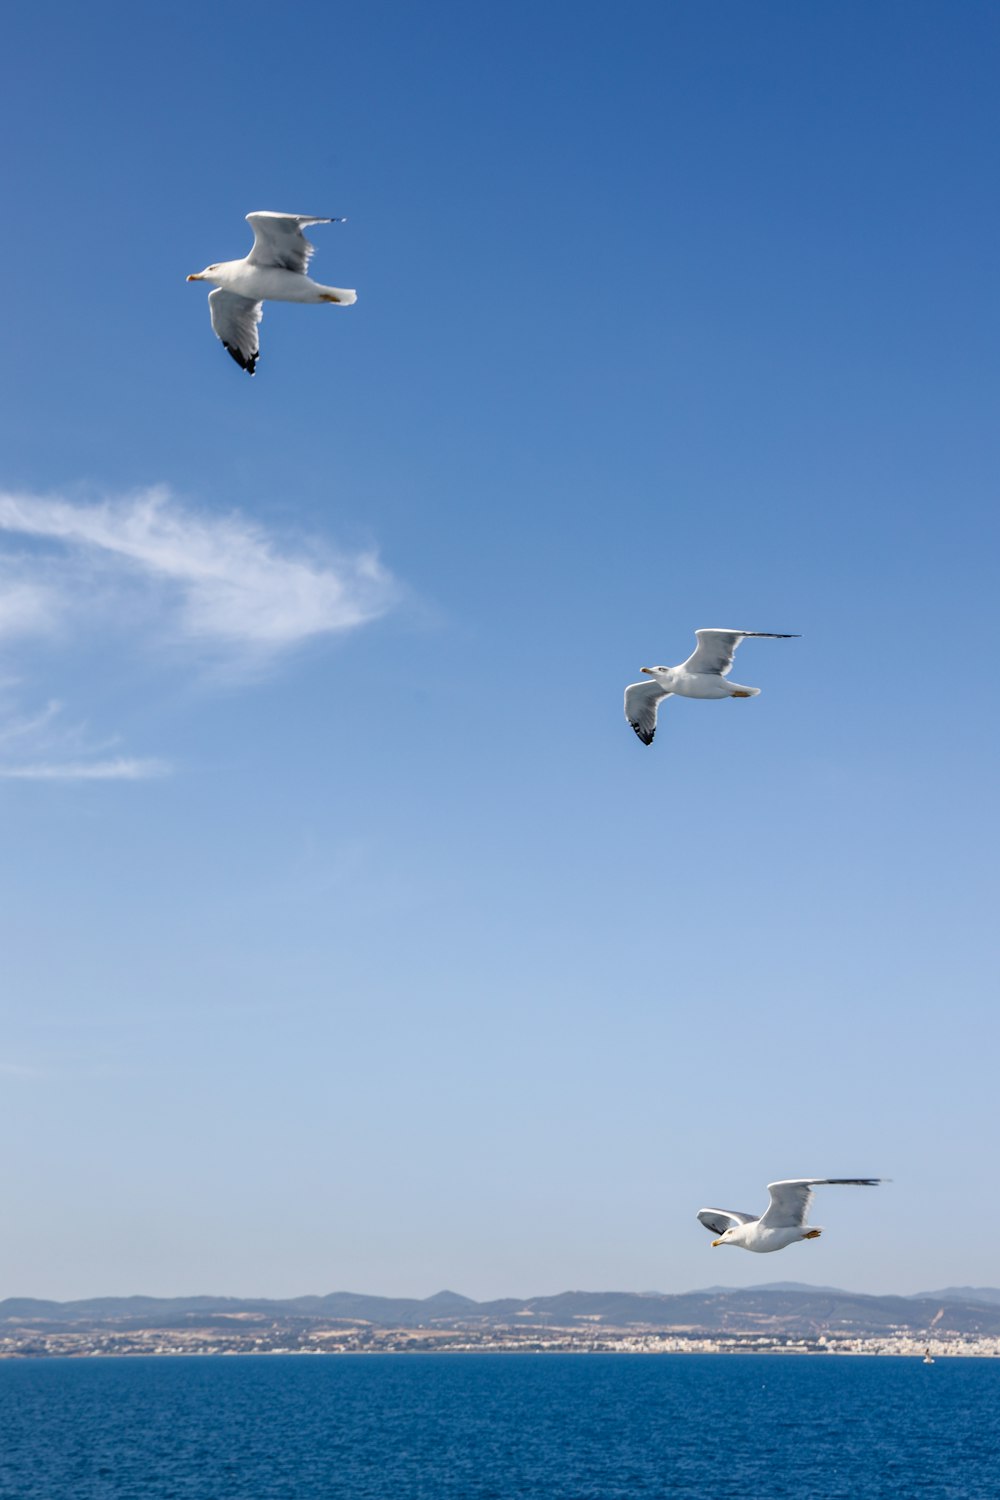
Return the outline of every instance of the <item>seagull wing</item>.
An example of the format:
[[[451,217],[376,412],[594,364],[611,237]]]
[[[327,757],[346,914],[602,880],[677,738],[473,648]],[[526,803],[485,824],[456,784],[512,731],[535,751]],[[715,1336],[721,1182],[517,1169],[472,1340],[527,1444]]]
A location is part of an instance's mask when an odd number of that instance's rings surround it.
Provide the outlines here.
[[[708,1229],[715,1234],[721,1235],[729,1229],[738,1227],[743,1224],[751,1223],[756,1221],[757,1216],[741,1213],[737,1211],[724,1210],[713,1208],[706,1208],[699,1211],[697,1215],[698,1220]]]
[[[883,1179],[805,1179],[785,1180],[769,1184],[770,1203],[760,1221],[763,1228],[801,1227],[805,1222],[813,1195],[812,1190],[817,1185],[846,1185],[871,1186],[878,1185]]]
[[[262,317],[262,303],[217,287],[208,296],[211,320],[214,331],[234,360],[252,376],[259,353],[259,339],[257,329]]]
[[[651,744],[656,730],[658,705],[670,693],[653,680],[649,680],[629,685],[626,689],[624,697],[624,711],[626,719],[642,742],[647,745]]]
[[[736,648],[745,638],[770,638],[777,639],[798,638],[792,635],[763,632],[734,631],[716,628],[706,628],[695,631],[698,644],[695,651],[682,665],[682,671],[727,676],[732,667]]]
[[[304,275],[315,248],[302,234],[302,228],[309,225],[332,222],[331,219],[292,215],[260,210],[247,215],[246,220],[254,230],[254,244],[246,259],[247,263],[255,266],[284,269]]]

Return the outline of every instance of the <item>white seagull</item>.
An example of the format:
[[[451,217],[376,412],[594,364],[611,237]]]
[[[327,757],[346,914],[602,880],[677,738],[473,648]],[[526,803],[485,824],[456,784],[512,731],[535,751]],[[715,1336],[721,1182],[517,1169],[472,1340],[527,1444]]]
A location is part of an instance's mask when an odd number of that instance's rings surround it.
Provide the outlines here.
[[[885,1180],[880,1178],[860,1178],[856,1179],[791,1179],[768,1184],[770,1204],[762,1216],[754,1216],[735,1211],[710,1208],[699,1210],[697,1217],[703,1225],[719,1237],[712,1241],[712,1246],[733,1245],[758,1254],[777,1251],[796,1241],[817,1239],[823,1231],[819,1228],[806,1227],[805,1221],[813,1195],[813,1187],[821,1185],[842,1185],[875,1186]]]
[[[672,694],[703,699],[748,698],[758,695],[761,689],[730,683],[725,680],[732,666],[735,650],[742,640],[749,638],[789,639],[799,637],[794,635],[713,628],[696,630],[697,648],[682,665],[674,667],[660,666],[640,669],[651,681],[630,684],[625,690],[624,709],[626,719],[642,742],[647,745],[652,743],[656,728],[658,707],[661,701]]]
[[[258,326],[262,317],[263,300],[350,305],[356,301],[356,291],[320,285],[307,276],[308,264],[315,248],[301,233],[304,226],[345,221],[258,210],[245,216],[254,231],[254,246],[244,259],[211,264],[202,272],[188,275],[187,281],[209,281],[217,288],[208,295],[212,328],[234,360],[252,376],[259,356]]]

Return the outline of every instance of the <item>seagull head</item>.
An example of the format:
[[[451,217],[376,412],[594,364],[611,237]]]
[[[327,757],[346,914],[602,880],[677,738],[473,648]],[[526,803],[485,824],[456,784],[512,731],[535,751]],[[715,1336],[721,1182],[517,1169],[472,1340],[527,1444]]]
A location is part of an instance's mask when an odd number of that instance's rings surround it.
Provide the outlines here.
[[[669,675],[671,669],[665,666],[658,666],[654,667],[643,667],[640,669],[641,673],[648,675],[654,678],[662,678]]]
[[[716,1247],[732,1243],[736,1232],[733,1228],[729,1228],[719,1237],[711,1242],[713,1247]]]
[[[217,264],[211,264],[201,272],[189,274],[185,279],[189,282],[208,280],[214,279],[213,274],[219,269]]]

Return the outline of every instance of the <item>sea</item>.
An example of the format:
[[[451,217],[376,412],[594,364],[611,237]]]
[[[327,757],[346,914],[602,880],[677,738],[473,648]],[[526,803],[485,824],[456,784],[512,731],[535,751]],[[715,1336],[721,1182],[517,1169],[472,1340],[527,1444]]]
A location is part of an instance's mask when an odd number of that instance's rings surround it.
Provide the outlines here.
[[[919,1358],[841,1356],[407,1353],[346,1356],[249,1356],[8,1359],[0,1362],[0,1496],[28,1500],[364,1500],[603,1500],[746,1496],[863,1500],[867,1497],[953,1497],[957,1500],[997,1500],[1000,1495],[1000,1359],[944,1357],[927,1366]]]

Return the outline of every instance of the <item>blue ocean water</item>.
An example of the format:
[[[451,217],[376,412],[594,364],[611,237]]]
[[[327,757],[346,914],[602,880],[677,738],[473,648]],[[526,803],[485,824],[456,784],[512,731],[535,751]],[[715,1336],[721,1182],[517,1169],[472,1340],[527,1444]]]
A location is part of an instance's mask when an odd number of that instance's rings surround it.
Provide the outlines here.
[[[1000,1359],[942,1359],[927,1367],[917,1358],[865,1357],[400,1354],[379,1356],[50,1359],[0,1362],[0,1496],[28,1500],[304,1500],[324,1496],[336,1500],[618,1500],[739,1495],[857,1500],[887,1496],[996,1500],[1000,1493]]]

